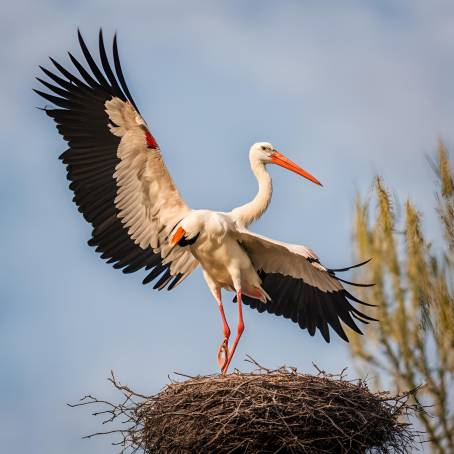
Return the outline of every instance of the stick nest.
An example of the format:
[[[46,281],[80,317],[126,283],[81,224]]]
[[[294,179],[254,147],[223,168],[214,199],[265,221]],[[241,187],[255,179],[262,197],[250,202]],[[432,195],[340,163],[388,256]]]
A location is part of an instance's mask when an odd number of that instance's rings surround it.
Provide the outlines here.
[[[378,453],[411,453],[419,434],[401,418],[416,410],[408,401],[414,391],[394,396],[384,392],[371,393],[364,380],[347,380],[343,374],[331,375],[319,370],[316,376],[299,373],[293,368],[284,367],[271,371],[254,362],[259,368],[251,373],[235,372],[226,376],[219,375],[191,377],[182,382],[173,381],[157,394],[150,396],[141,395],[118,383],[113,373],[110,382],[124,395],[121,403],[110,403],[88,395],[74,406],[91,405],[106,406],[93,414],[108,416],[104,423],[122,422],[122,427],[86,436],[86,439],[97,435],[120,434],[120,440],[112,444],[121,446],[121,453],[145,452],[184,453],[188,452],[245,453],[358,453],[368,451]]]

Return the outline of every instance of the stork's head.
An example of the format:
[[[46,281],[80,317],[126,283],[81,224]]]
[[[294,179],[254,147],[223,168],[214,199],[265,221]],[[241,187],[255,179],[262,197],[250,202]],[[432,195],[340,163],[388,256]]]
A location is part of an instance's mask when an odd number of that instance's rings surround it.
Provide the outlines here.
[[[313,176],[274,148],[272,144],[267,142],[258,142],[251,146],[249,155],[252,167],[254,163],[271,164],[276,164],[298,174],[315,183],[321,186],[323,185]]]

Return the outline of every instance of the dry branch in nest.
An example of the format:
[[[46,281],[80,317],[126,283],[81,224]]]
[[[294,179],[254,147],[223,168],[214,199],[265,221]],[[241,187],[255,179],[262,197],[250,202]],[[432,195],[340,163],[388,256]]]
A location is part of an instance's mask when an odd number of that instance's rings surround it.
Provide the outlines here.
[[[226,376],[219,375],[191,377],[181,383],[173,381],[157,394],[150,396],[142,395],[119,383],[113,374],[110,380],[116,389],[122,393],[124,399],[119,403],[110,403],[88,395],[74,406],[90,405],[106,407],[93,414],[108,416],[104,423],[121,423],[121,427],[87,436],[117,434],[121,438],[112,444],[121,446],[121,453],[152,452],[180,453],[184,452],[249,453],[277,452],[282,453],[361,453],[366,451],[380,453],[410,453],[420,435],[409,424],[401,421],[401,417],[408,417],[408,412],[419,410],[407,402],[414,391],[395,396],[385,393],[371,393],[364,380],[348,381],[343,374],[331,375],[319,370],[316,376],[298,373],[296,369],[285,367],[274,370],[265,369],[250,358],[259,369],[251,373],[235,372]]]

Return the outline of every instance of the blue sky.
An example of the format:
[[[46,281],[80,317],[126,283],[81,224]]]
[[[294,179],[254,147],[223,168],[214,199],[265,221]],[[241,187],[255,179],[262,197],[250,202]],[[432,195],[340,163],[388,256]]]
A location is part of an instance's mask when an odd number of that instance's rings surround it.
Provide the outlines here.
[[[39,64],[46,65],[48,55],[66,62],[67,50],[79,55],[75,31],[79,25],[88,44],[94,49],[100,25],[108,36],[118,30],[120,51],[128,83],[135,99],[160,144],[173,177],[191,207],[228,210],[252,198],[257,187],[249,168],[247,153],[251,143],[267,139],[325,183],[322,189],[278,168],[271,168],[275,191],[270,209],[252,230],[281,240],[309,245],[328,266],[339,267],[353,261],[351,246],[352,205],[355,194],[369,195],[372,176],[379,172],[400,198],[413,197],[422,211],[430,214],[434,204],[433,177],[424,157],[434,151],[439,136],[454,149],[454,5],[447,1],[358,1],[217,1],[114,1],[81,2],[16,0],[3,7],[0,22],[2,81],[0,194],[2,243],[0,321],[0,433],[4,452],[27,453],[116,453],[107,440],[80,440],[80,436],[100,428],[87,409],[69,409],[64,405],[89,392],[108,398],[116,398],[105,379],[112,368],[121,380],[146,393],[158,392],[172,371],[199,374],[216,372],[215,354],[222,332],[218,312],[199,271],[172,292],[158,292],[140,284],[143,274],[124,275],[102,262],[86,244],[90,231],[72,203],[63,167],[56,157],[66,148],[50,120],[34,107],[44,104],[32,91]],[[338,339],[328,345],[286,320],[245,310],[246,330],[232,366],[248,369],[243,357],[248,353],[271,368],[286,363],[310,372],[312,361],[332,373],[352,364],[346,348]],[[236,308],[225,293],[226,311],[233,327],[236,323]],[[436,238],[439,234],[429,215],[424,222],[429,235]]]

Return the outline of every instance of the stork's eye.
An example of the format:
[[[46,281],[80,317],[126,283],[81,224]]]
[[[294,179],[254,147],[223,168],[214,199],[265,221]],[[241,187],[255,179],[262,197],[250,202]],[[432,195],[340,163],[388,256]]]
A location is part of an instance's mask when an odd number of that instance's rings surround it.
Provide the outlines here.
[[[261,149],[264,151],[267,149],[266,146],[261,146]]]

